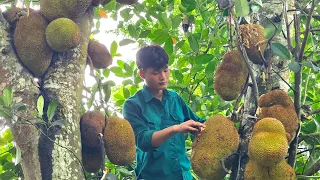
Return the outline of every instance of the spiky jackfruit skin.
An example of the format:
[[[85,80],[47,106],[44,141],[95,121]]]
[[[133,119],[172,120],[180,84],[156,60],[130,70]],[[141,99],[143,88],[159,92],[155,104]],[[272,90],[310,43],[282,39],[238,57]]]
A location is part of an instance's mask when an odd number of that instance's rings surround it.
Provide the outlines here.
[[[195,173],[200,177],[206,179],[222,179],[226,174],[220,162],[228,156],[237,151],[239,144],[239,136],[237,131],[232,121],[221,115],[214,115],[208,119],[205,123],[206,127],[200,134],[196,136],[193,144],[191,158],[192,167]]]
[[[99,137],[99,133],[103,134],[106,123],[106,117],[98,111],[89,111],[82,115],[82,116],[80,120],[80,127],[82,144],[85,146],[90,147],[98,147],[100,143]]]
[[[221,64],[217,69],[214,76],[214,88],[215,90],[223,100],[228,101],[234,100],[240,93],[244,85],[245,85],[248,74],[248,70],[245,62],[241,55],[238,51],[230,51],[224,55],[223,59]]]
[[[275,119],[269,118],[265,118],[256,123],[253,130],[253,135],[248,147],[248,151],[250,159],[254,161],[260,165],[260,166],[271,167],[275,165],[281,161],[286,156],[287,152],[288,144],[286,136],[284,127],[281,122]]]
[[[111,65],[113,60],[106,46],[100,43],[93,40],[91,40],[89,41],[88,50],[88,54],[90,57],[92,61],[93,66],[98,69],[104,69]]]
[[[58,18],[50,23],[47,28],[46,31],[46,39],[50,47],[54,50],[58,52],[63,52],[68,51],[76,47],[80,44],[81,40],[81,31],[78,25],[70,19],[66,18]]]
[[[94,6],[99,6],[99,5],[101,2],[101,0],[92,0],[92,1],[91,5]]]
[[[53,52],[52,50],[46,42],[45,31],[48,25],[47,21],[37,12],[32,12],[28,16],[24,16],[20,18],[16,25],[16,28],[14,34],[14,44],[15,48],[20,60],[31,73],[36,77],[41,77],[45,72],[49,66],[52,58]]]
[[[82,146],[82,163],[84,167],[85,171],[89,172],[90,173],[94,173],[98,172],[101,167],[103,163],[103,154],[101,148],[99,147],[94,148],[90,147]]]
[[[260,108],[258,114],[259,114],[258,118],[261,119],[268,117],[275,118],[282,122],[285,128],[287,134],[286,134],[288,142],[290,142],[294,139],[296,132],[298,128],[299,122],[298,116],[296,114],[293,102],[286,92],[282,90],[277,89],[269,92],[266,94],[262,95],[259,99],[258,104]]]
[[[256,24],[244,24],[240,25],[240,34],[242,38],[243,42],[243,46],[245,47],[247,54],[250,60],[255,64],[262,64],[263,62],[259,51],[256,46],[257,44],[262,42],[265,41],[264,30],[263,26]],[[264,54],[265,46],[266,48],[266,43],[262,43],[259,47],[262,55]]]
[[[114,164],[123,166],[131,164],[135,159],[136,157],[135,139],[134,132],[129,122],[126,120],[118,117],[112,116],[113,117],[109,117],[108,122],[104,131],[104,139],[106,154],[109,160]]]
[[[54,20],[55,19],[64,17],[68,17],[66,13],[64,11],[63,7],[61,3],[61,0],[41,0],[40,3],[40,9],[46,19],[50,22]]]
[[[246,164],[244,175],[244,179],[247,180],[294,180],[295,178],[295,173],[292,167],[285,162],[284,158],[281,162],[270,168],[266,167],[259,166],[258,164],[251,160]]]
[[[285,127],[286,135],[288,142],[291,142],[293,139],[296,133],[296,131],[298,127],[298,118],[294,109],[295,108],[284,108],[283,106],[279,105],[273,105],[275,106],[268,107],[264,107],[260,109],[259,115],[259,119],[267,117],[270,117],[278,119],[283,125]]]
[[[61,0],[61,3],[64,10],[67,15],[68,18],[73,19],[79,18],[79,17],[83,15],[89,6],[91,5],[92,1],[93,0]]]
[[[137,0],[117,0],[115,1],[121,4],[130,5],[135,3],[139,1]]]

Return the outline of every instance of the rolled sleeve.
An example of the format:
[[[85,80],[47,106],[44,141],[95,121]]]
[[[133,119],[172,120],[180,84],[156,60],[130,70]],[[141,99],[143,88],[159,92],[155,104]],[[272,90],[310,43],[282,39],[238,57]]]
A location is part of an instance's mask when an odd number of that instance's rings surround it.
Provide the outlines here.
[[[128,120],[132,127],[134,131],[136,141],[136,145],[141,151],[146,152],[151,151],[155,148],[152,145],[152,136],[155,131],[156,130],[150,130],[147,125],[147,122],[143,119],[141,109],[135,102],[128,100],[124,103],[122,114],[123,113],[124,118]]]

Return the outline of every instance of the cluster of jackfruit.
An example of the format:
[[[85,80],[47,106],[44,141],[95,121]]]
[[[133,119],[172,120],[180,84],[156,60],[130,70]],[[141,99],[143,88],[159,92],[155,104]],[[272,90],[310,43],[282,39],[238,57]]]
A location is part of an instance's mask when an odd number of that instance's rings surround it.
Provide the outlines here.
[[[90,56],[94,68],[100,69],[104,69],[111,65],[113,60],[113,59],[108,50],[106,46],[103,44],[93,40],[91,40],[89,41],[88,50],[88,56]]]
[[[206,127],[200,134],[196,136],[193,144],[191,157],[192,167],[194,171],[200,178],[207,179],[222,179],[228,173],[224,170],[221,162],[223,161],[234,152],[236,152],[238,148],[239,144],[239,136],[237,131],[232,121],[225,117],[221,115],[214,115],[208,119],[205,123]],[[228,167],[225,168],[229,168],[230,164],[224,164]]]
[[[135,149],[135,138],[133,130],[129,122],[128,121],[117,117],[113,117],[107,118],[98,111],[88,111],[81,117],[80,122],[80,126],[82,146],[82,162],[84,167],[87,172],[97,172],[103,165],[103,159],[104,155],[102,149],[104,148],[107,156],[111,162],[117,165],[127,165],[133,162],[135,159],[136,150]],[[101,145],[103,141],[104,146]]]
[[[230,101],[235,99],[240,93],[242,89],[246,82],[248,74],[248,70],[245,62],[241,54],[236,50],[228,52],[224,56],[222,62],[218,68],[217,69],[214,76],[214,88],[215,90],[223,100]]]
[[[295,174],[293,168],[286,163],[285,158],[287,153],[288,145],[285,129],[281,122],[274,118],[264,118],[257,122],[254,127],[251,141],[249,142],[248,153],[250,159],[246,166],[245,171],[245,180],[262,180],[266,179],[273,180],[292,180],[295,178]]]
[[[262,54],[263,55],[266,45],[266,43],[262,43],[265,41],[264,30],[264,29],[261,25],[255,24],[243,24],[241,25],[240,26],[240,34],[242,38],[243,44],[243,45],[245,48],[248,56],[251,61],[255,64],[261,64],[264,62],[263,61],[261,57]],[[258,49],[257,47],[258,44]]]
[[[278,119],[283,125],[286,131],[286,136],[289,143],[292,141],[295,136],[296,132],[298,128],[298,123],[299,121],[292,101],[286,92],[278,89],[276,90],[270,91],[269,93],[265,94],[260,97],[258,102],[259,110],[259,119],[262,119],[267,117],[274,118]]]

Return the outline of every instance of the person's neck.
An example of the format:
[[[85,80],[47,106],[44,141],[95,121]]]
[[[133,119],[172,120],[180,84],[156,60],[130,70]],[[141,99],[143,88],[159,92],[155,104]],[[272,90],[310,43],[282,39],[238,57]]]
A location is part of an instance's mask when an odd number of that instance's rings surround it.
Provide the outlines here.
[[[163,90],[156,90],[148,88],[153,95],[153,96],[161,101],[163,96]]]

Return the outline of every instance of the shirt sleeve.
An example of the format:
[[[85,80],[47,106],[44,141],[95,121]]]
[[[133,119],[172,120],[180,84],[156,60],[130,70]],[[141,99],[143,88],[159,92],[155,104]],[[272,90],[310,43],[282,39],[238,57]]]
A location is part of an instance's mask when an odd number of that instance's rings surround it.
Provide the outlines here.
[[[147,125],[145,121],[142,117],[142,113],[140,107],[135,102],[128,100],[124,103],[122,114],[123,113],[124,118],[128,120],[132,127],[134,131],[136,143],[136,145],[141,151],[146,152],[153,150],[154,148],[151,143],[152,139],[152,136],[155,131],[156,130],[150,130]]]
[[[178,95],[178,96],[180,103],[182,106],[183,111],[184,115],[188,120],[191,119],[198,122],[204,123],[205,121],[205,119],[203,119],[197,116],[190,108],[185,102],[182,98],[182,97]]]

